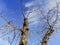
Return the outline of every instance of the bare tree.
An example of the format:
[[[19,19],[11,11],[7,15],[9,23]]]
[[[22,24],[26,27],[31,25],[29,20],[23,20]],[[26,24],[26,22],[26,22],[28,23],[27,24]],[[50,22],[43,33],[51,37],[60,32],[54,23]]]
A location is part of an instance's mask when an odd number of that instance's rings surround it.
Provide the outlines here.
[[[0,17],[3,18],[6,22],[6,24],[5,24],[1,26],[0,25],[0,30],[4,28],[5,29],[6,29],[6,31],[4,31],[2,35],[1,34],[0,38],[4,36],[10,32],[5,33],[7,30],[10,30],[11,33],[12,32],[16,30],[22,31],[21,32],[21,39],[18,45],[28,45],[28,40],[29,30],[28,26],[29,28],[28,18],[29,14],[30,14],[35,11],[40,12],[38,13],[42,13],[40,14],[44,17],[48,17],[46,19],[47,24],[49,25],[49,29],[48,30],[44,36],[42,40],[42,41],[41,45],[47,45],[49,38],[54,31],[54,29],[53,28],[57,21],[58,15],[58,4],[60,3],[57,3],[57,6],[49,10],[46,16],[44,14],[44,13],[40,7],[32,11],[27,14],[27,17],[25,17],[24,12],[21,6],[21,11],[20,12],[22,13],[23,17],[23,22],[24,20],[23,24],[23,28],[19,28],[14,26],[11,22],[12,21],[7,21],[4,16],[3,17],[1,13]],[[57,15],[56,16],[55,22],[54,20],[51,25],[50,21],[51,19],[50,15],[51,11],[55,14],[53,15]],[[35,21],[38,21],[43,20],[41,19],[37,20]],[[16,35],[14,35],[13,41],[14,40]],[[11,44],[9,40],[8,40],[11,45],[12,45],[12,42]],[[21,0],[20,3],[22,3]],[[11,30],[9,29],[13,29]],[[55,10],[55,8],[56,8],[56,9]],[[38,16],[38,15],[37,14],[37,16]],[[41,15],[39,15],[39,16],[40,16]]]
[[[54,26],[57,22],[58,18],[58,12],[59,14],[58,9],[58,7],[59,3],[57,3],[57,6],[48,11],[47,16],[47,22],[49,26],[49,28],[42,40],[42,41],[41,45],[47,45],[48,43],[49,38],[52,34],[54,31]],[[51,22],[53,23],[51,25],[49,20],[51,20],[51,19],[49,15],[51,11],[52,13],[52,10],[55,16],[56,14],[55,18],[56,17],[55,21]],[[52,18],[53,18],[53,17],[52,16]]]

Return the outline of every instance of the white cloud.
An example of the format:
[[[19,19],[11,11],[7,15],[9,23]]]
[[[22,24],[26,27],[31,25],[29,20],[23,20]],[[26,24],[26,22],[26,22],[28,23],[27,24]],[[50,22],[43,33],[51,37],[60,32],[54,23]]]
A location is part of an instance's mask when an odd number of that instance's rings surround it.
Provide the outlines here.
[[[10,45],[8,41],[6,40],[4,40],[0,38],[0,45]]]
[[[25,4],[25,7],[30,7],[35,4],[33,2],[29,2]]]
[[[39,24],[40,21],[35,21],[30,24],[28,25],[34,25]]]
[[[56,6],[56,2],[60,2],[60,0],[49,0],[49,2],[47,6],[45,6],[49,9],[50,9]],[[39,19],[33,16],[35,16],[40,17],[36,15],[39,15],[38,13],[40,13],[36,11],[36,12],[31,13],[30,15],[29,13],[28,19],[29,17],[29,21],[35,21]],[[30,7],[35,5],[35,2],[29,2],[25,4],[25,7]],[[53,22],[55,19],[56,18],[53,18]],[[31,18],[32,16],[33,18],[34,19]],[[36,7],[35,8],[36,10]],[[34,9],[34,8],[33,7],[33,9]],[[31,11],[31,10],[30,9],[30,11]],[[28,13],[28,12],[27,11],[27,13]],[[41,13],[40,15],[41,16]]]
[[[38,11],[35,7],[33,10],[29,10],[33,13],[30,13],[28,17],[29,21],[29,23],[32,22],[30,25],[32,25],[38,23],[39,23],[39,22],[41,18],[39,18],[43,16],[42,15],[39,10]],[[32,11],[35,9],[37,11]],[[28,15],[28,12],[27,13]]]
[[[60,2],[60,0],[55,0],[56,2]]]
[[[49,2],[47,6],[48,9],[50,9],[56,6],[56,3],[60,2],[60,0],[49,0]]]

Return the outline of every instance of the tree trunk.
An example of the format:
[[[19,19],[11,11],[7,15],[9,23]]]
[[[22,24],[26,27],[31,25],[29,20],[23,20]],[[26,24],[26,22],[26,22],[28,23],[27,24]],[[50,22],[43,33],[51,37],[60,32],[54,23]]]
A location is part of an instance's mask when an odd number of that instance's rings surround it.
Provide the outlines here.
[[[25,17],[24,22],[23,28],[21,32],[22,32],[21,35],[21,41],[20,41],[19,45],[28,45],[28,30],[29,32],[28,25],[28,19],[26,18]]]
[[[42,41],[41,45],[47,45],[49,38],[54,31],[52,26],[51,28],[50,26],[50,28],[45,35],[42,40]]]

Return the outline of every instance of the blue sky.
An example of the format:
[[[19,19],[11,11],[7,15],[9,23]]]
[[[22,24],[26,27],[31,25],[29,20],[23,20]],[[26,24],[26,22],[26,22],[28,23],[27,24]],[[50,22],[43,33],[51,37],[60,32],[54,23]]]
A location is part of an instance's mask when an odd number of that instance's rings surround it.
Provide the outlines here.
[[[23,25],[23,17],[21,12],[21,6],[23,10],[24,11],[25,17],[28,14],[29,11],[32,11],[38,7],[40,7],[43,8],[43,12],[44,12],[44,14],[46,14],[46,12],[48,11],[48,9],[51,9],[52,7],[57,6],[55,5],[56,3],[55,0],[22,0],[22,4],[20,5],[20,0],[0,0],[0,12],[5,18],[8,21],[10,20],[12,24],[14,24],[14,26],[22,28]],[[29,30],[29,37],[28,38],[29,45],[37,45],[37,44],[40,45],[41,43],[40,42],[41,42],[42,38],[44,35],[46,33],[47,29],[44,30],[44,28],[42,28],[43,26],[48,27],[47,23],[45,22],[45,20],[42,20],[40,21],[39,19],[41,19],[42,17],[41,13],[38,13],[38,12],[32,12],[29,16],[28,18],[30,22],[29,22],[29,28],[30,30]],[[15,38],[13,42],[12,45],[17,45],[19,43],[19,39],[21,38],[19,37],[21,33],[19,30],[17,30],[12,32],[10,30],[12,30],[12,28],[10,29],[10,28],[6,31],[6,33],[9,32],[9,34],[7,34],[6,36],[4,36],[2,38],[0,38],[0,45],[5,45],[6,44],[6,45],[9,45],[8,38],[10,42],[11,43],[14,37],[14,32],[15,32],[16,35]],[[59,37],[60,38],[60,33],[59,33],[60,31],[59,31],[60,29],[57,29],[58,27],[60,27],[59,25],[60,24],[59,22],[56,24],[57,26],[54,27],[57,27],[57,28],[53,28],[57,30],[57,32],[55,31],[52,36],[50,37],[50,40],[49,40],[48,45],[59,45],[59,41],[60,41]],[[6,21],[0,17],[0,26],[3,25],[6,23]],[[4,34],[1,33],[4,32],[7,29],[3,28],[3,31],[2,30],[0,30],[0,33],[1,34],[0,37]],[[56,0],[57,2],[59,2],[59,0]],[[37,22],[36,20],[38,20]],[[55,39],[54,37],[56,37]],[[40,18],[37,18],[40,17]],[[36,3],[38,3],[36,4]],[[53,4],[53,3],[55,3]],[[37,16],[37,15],[39,15]],[[34,16],[36,16],[34,17]],[[41,24],[39,25],[39,24]],[[42,32],[42,31],[44,31]],[[37,4],[38,4],[38,5]],[[32,18],[31,17],[32,17]],[[60,18],[60,17],[59,17]],[[59,21],[59,20],[58,20]],[[10,26],[11,27],[11,26]],[[58,26],[58,27],[57,26]],[[17,38],[18,37],[18,38]]]

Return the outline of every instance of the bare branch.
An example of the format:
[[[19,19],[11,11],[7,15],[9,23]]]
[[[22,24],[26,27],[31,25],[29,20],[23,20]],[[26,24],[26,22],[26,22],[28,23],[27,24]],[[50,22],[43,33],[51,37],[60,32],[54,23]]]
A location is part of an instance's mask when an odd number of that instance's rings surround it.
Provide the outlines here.
[[[42,15],[44,15],[41,8],[38,8],[33,10],[29,12],[28,11],[27,18],[31,13],[39,11]]]
[[[52,8],[52,9],[48,11],[47,19],[47,23],[48,23],[50,27],[44,37],[43,37],[41,45],[47,45],[49,38],[54,31],[54,29],[53,28],[57,21],[58,17],[58,8],[59,3],[56,4],[58,5],[54,8]],[[55,14],[57,12],[55,21],[53,22],[53,26],[51,26],[49,20],[50,20],[48,14],[49,16],[50,12],[54,10],[55,8],[57,8],[55,11],[56,11]]]
[[[24,18],[25,18],[24,13],[22,6],[22,0],[20,0],[20,4],[21,8],[20,12],[21,12]]]

